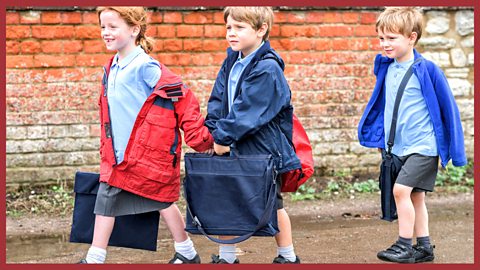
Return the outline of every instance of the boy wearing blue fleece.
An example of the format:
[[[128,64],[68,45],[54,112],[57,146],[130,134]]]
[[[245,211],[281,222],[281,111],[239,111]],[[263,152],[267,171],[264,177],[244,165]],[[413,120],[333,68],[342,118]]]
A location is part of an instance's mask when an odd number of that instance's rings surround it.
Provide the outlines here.
[[[408,68],[413,64],[413,74],[407,84],[399,106],[394,144],[390,151],[404,162],[393,189],[393,193],[398,214],[399,238],[391,247],[378,253],[377,257],[381,260],[402,263],[414,263],[434,260],[433,247],[430,243],[428,223],[428,214],[425,202],[426,192],[433,192],[438,168],[438,157],[444,168],[451,159],[454,166],[463,166],[467,164],[462,126],[458,109],[447,80],[441,69],[432,62],[423,58],[414,48],[422,34],[423,20],[421,13],[412,7],[391,7],[382,12],[376,22],[376,28],[381,46],[386,56],[378,55],[375,60],[374,71],[377,80],[372,96],[367,105],[358,127],[358,136],[361,145],[385,150],[389,136],[396,94],[400,83]],[[417,241],[416,245],[412,246],[412,239],[415,234]]]

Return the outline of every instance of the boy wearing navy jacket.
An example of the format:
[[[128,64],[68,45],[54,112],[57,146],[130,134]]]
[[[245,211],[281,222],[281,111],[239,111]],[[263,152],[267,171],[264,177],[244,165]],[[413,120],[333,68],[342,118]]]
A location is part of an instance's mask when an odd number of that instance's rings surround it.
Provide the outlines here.
[[[283,73],[284,63],[280,57],[270,46],[268,39],[273,21],[273,10],[269,7],[227,7],[224,11],[224,17],[227,31],[226,38],[230,46],[227,51],[227,56],[217,76],[208,104],[208,112],[205,124],[209,129],[214,138],[214,150],[219,155],[229,152],[231,146],[240,154],[271,154],[279,174],[302,167],[300,162],[288,140],[287,136],[292,136],[293,124],[293,108],[290,103],[291,93]],[[281,184],[278,176],[277,181],[277,200],[279,232],[275,237],[277,244],[277,256],[272,263],[300,263],[300,259],[295,254],[293,246],[290,220],[284,208],[280,190]],[[235,245],[221,245],[219,249],[219,255],[212,255],[213,263],[238,263],[235,253]],[[225,235],[222,239],[229,239]]]
[[[358,127],[358,136],[361,145],[373,148],[385,149],[390,130],[396,94],[399,85],[408,68],[413,64],[413,74],[407,84],[399,106],[394,144],[391,152],[399,157],[404,163],[394,186],[393,191],[398,216],[399,238],[391,247],[378,253],[377,257],[381,260],[402,263],[416,263],[434,260],[433,247],[430,243],[428,223],[428,214],[425,202],[426,192],[432,192],[435,184],[439,157],[444,168],[451,159],[454,166],[463,166],[467,163],[464,146],[464,140],[459,111],[447,81],[441,69],[432,62],[423,58],[414,48],[422,34],[423,20],[421,13],[412,7],[391,7],[382,12],[376,22],[376,30],[386,57],[379,54],[375,60],[374,70],[377,80],[372,96],[367,105]],[[414,234],[418,242],[412,247],[412,241]],[[422,60],[414,63],[418,59]]]

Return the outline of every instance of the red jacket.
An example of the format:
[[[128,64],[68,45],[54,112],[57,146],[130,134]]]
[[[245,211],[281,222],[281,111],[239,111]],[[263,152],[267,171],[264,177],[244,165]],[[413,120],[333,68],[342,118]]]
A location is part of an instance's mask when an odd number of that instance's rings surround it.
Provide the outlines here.
[[[173,202],[178,200],[180,189],[180,163],[182,139],[179,128],[183,130],[185,143],[197,151],[204,151],[212,147],[213,139],[204,123],[204,119],[200,113],[199,104],[193,93],[182,83],[180,78],[171,72],[168,68],[161,64],[162,75],[154,89],[153,93],[147,98],[136,119],[125,152],[124,159],[121,163],[117,164],[113,145],[107,96],[107,79],[112,59],[109,64],[104,67],[104,75],[102,83],[102,91],[100,97],[101,140],[100,151],[101,160],[100,169],[100,181],[147,198],[164,202]]]

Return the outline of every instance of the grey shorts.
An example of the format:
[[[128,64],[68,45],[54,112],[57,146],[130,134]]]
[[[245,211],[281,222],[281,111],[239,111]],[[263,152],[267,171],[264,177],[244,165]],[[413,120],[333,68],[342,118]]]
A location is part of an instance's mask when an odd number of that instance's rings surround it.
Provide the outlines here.
[[[277,206],[277,210],[282,209],[284,208],[283,203],[283,198],[281,193],[281,189],[282,181],[281,175],[279,175],[276,180],[276,194]]]
[[[433,192],[438,169],[438,156],[425,156],[417,153],[406,156],[398,157],[405,163],[402,167],[396,180],[396,183],[404,185],[413,188],[413,192],[427,192],[425,191]]]
[[[168,208],[173,203],[169,202],[161,202],[149,199],[129,192],[109,185],[101,181],[97,194],[94,212],[96,215],[109,216],[111,217],[149,212],[153,211],[157,211]]]

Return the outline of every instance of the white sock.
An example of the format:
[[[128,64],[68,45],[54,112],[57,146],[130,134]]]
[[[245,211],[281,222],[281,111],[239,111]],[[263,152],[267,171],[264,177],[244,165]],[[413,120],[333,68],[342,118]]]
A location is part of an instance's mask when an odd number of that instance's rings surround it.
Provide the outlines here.
[[[236,259],[237,259],[236,254],[236,246],[234,245],[220,245],[219,248],[219,257],[224,260],[231,264],[233,264]]]
[[[186,238],[188,239],[183,242],[179,242],[181,243],[174,242],[174,247],[176,252],[177,252],[181,255],[190,260],[192,260],[197,254],[196,249],[195,251],[194,245],[190,238]],[[180,264],[183,262],[177,259],[174,263],[176,264]]]
[[[91,246],[88,251],[87,255],[86,256],[86,260],[88,264],[102,264],[105,262],[106,256],[107,253],[105,249],[100,248],[93,246]]]
[[[294,250],[293,243],[292,245],[285,247],[277,247],[277,255],[280,255],[286,259],[292,262],[295,262],[296,260],[296,256]]]

